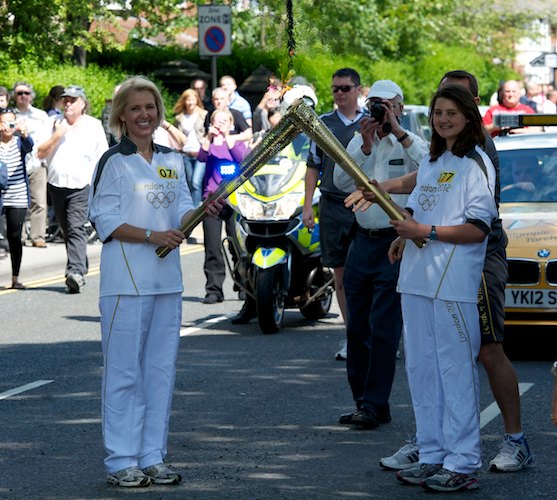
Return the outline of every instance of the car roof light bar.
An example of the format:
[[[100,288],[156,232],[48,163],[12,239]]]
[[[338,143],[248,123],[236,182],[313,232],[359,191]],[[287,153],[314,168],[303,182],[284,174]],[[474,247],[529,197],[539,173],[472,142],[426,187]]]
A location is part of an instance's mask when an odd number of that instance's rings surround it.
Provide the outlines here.
[[[516,128],[530,126],[557,126],[557,114],[508,114],[497,114],[493,116],[493,122],[496,127],[501,128]]]

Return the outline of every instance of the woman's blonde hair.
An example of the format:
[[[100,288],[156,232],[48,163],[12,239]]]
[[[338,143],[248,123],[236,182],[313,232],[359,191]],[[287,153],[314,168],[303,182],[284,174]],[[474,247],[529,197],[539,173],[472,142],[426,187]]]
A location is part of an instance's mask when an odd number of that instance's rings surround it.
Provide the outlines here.
[[[157,110],[157,125],[160,125],[165,116],[165,109],[161,94],[156,85],[148,79],[142,76],[134,76],[123,82],[113,99],[109,122],[109,126],[114,135],[118,138],[127,133],[125,124],[121,119],[130,96],[131,92],[147,91],[152,92]]]
[[[200,98],[196,90],[190,89],[186,89],[181,95],[178,99],[173,109],[173,112],[175,115],[184,114],[186,113],[186,100],[191,97],[194,97],[196,100],[196,111],[200,112],[204,111],[203,103]]]
[[[213,124],[214,119],[217,114],[222,114],[226,115],[232,126],[234,123],[234,117],[232,113],[231,113],[229,109],[217,109],[212,112],[212,113],[210,117],[210,123]]]

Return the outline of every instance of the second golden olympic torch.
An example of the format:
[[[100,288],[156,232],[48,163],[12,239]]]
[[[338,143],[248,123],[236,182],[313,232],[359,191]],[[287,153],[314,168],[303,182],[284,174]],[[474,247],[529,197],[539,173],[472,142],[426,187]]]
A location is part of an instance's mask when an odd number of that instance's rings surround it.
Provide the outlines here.
[[[189,219],[180,229],[184,236],[188,237],[196,226],[205,218],[206,214],[205,209],[208,204],[219,198],[226,198],[237,189],[269,160],[276,155],[299,135],[300,131],[297,126],[290,121],[287,114],[279,122],[276,126],[269,131],[263,138],[261,142],[247,155],[240,165],[240,174],[227,182],[222,182],[214,192],[197,208]],[[171,250],[169,247],[161,246],[156,249],[157,255],[161,258],[167,257]]]
[[[312,108],[300,101],[293,105],[288,114],[289,118],[294,123],[304,132],[332,159],[348,174],[353,178],[357,186],[362,186],[368,191],[372,192],[375,196],[376,202],[389,217],[393,220],[403,220],[405,219],[391,199],[374,186],[339,141],[321,120]],[[416,238],[412,240],[420,249],[427,243],[421,238]]]

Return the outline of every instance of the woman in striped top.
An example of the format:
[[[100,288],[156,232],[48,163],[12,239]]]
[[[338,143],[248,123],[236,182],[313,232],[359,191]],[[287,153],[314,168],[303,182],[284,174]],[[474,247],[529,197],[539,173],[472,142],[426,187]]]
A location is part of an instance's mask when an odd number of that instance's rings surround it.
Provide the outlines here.
[[[8,186],[3,192],[4,212],[6,216],[7,230],[7,236],[10,252],[12,268],[12,289],[22,289],[26,288],[18,280],[22,257],[22,248],[21,233],[29,201],[29,185],[25,165],[25,155],[33,150],[33,141],[29,136],[24,123],[16,122],[15,111],[9,108],[0,109],[0,160],[7,165],[8,173]]]

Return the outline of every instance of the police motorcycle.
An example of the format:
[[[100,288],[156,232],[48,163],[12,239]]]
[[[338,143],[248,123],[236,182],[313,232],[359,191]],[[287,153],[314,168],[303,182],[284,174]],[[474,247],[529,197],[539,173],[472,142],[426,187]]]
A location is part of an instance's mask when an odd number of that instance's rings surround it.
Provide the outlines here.
[[[236,286],[243,290],[249,299],[255,302],[259,326],[264,334],[276,333],[281,327],[285,309],[298,308],[304,317],[314,320],[326,316],[331,306],[334,283],[332,271],[322,265],[320,246],[318,214],[319,189],[312,200],[317,223],[312,231],[302,224],[306,166],[305,159],[310,142],[305,135],[299,135],[296,139],[260,169],[228,198],[228,202],[235,212],[235,236],[223,239],[223,249],[227,246],[232,258],[224,251],[228,267]]]

